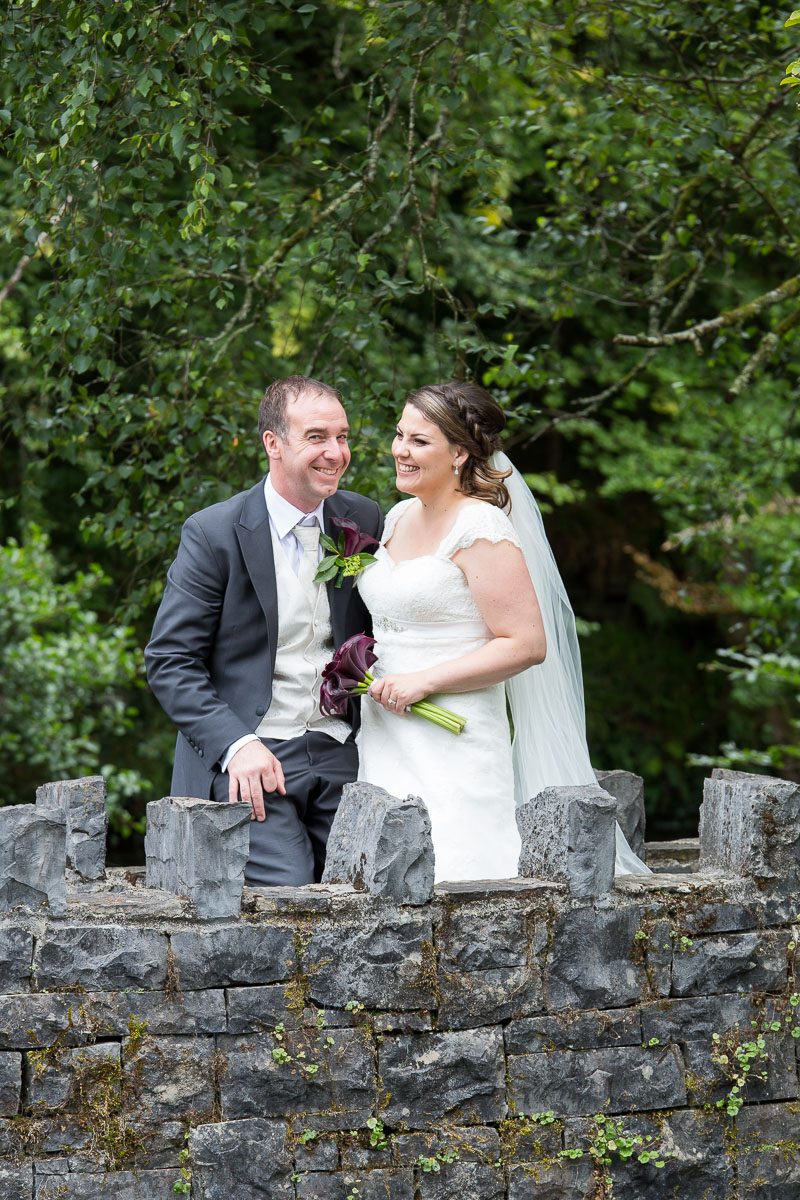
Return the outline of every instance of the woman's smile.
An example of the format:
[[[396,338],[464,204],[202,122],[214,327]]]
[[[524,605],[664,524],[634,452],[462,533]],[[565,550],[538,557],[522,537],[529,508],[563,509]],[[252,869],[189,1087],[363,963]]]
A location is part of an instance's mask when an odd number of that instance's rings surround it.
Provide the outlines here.
[[[406,406],[397,427],[397,431],[392,448],[396,469],[396,485],[401,492],[410,490],[418,497],[423,490],[428,497],[441,491],[449,493],[457,489],[456,477],[453,472],[453,465],[458,453],[458,448],[451,445],[440,429],[411,406]]]

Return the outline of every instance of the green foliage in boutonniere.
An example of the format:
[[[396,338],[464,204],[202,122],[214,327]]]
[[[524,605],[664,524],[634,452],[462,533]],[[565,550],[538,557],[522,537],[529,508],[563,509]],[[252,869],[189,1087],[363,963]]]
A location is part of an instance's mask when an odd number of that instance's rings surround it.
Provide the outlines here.
[[[365,547],[378,545],[377,539],[362,532],[354,521],[344,518],[333,518],[331,522],[341,530],[337,543],[324,533],[320,534],[320,543],[329,553],[321,560],[315,576],[315,582],[328,582],[335,579],[335,587],[341,587],[344,578],[358,575],[367,565],[375,561],[375,556],[364,552]]]

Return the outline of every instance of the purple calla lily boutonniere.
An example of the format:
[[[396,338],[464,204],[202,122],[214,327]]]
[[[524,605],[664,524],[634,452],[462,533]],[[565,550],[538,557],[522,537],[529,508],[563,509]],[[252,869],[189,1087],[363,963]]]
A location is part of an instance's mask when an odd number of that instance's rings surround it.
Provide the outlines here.
[[[337,543],[323,533],[320,537],[320,543],[329,553],[321,560],[315,576],[315,582],[327,583],[335,578],[335,587],[340,588],[345,578],[358,575],[367,565],[375,561],[375,556],[369,553],[364,553],[366,546],[378,546],[377,539],[362,532],[354,521],[348,519],[334,517],[331,522],[341,530]]]

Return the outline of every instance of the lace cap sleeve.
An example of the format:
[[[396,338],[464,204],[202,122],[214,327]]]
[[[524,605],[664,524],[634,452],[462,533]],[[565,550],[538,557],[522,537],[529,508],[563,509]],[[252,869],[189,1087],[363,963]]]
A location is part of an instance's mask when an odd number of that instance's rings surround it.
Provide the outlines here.
[[[410,505],[414,503],[414,497],[399,502],[390,509],[386,514],[384,520],[384,526],[382,538],[382,544],[386,544],[392,536],[395,531],[396,527],[398,521],[407,510]]]
[[[483,539],[496,543],[505,540],[520,548],[520,541],[508,517],[501,509],[487,502],[478,502],[463,505],[453,527],[443,540],[436,555],[450,559],[458,551],[472,545],[475,541]]]

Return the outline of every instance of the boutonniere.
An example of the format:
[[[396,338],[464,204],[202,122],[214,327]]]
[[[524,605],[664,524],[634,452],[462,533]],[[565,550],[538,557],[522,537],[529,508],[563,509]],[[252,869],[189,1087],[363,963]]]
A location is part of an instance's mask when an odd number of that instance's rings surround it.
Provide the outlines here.
[[[339,588],[346,577],[356,576],[369,564],[375,561],[375,555],[363,552],[366,546],[378,544],[378,539],[365,534],[359,528],[356,523],[348,519],[334,517],[331,522],[341,530],[337,543],[323,533],[320,536],[320,543],[329,553],[321,560],[313,582],[329,582],[335,578],[335,586]]]

